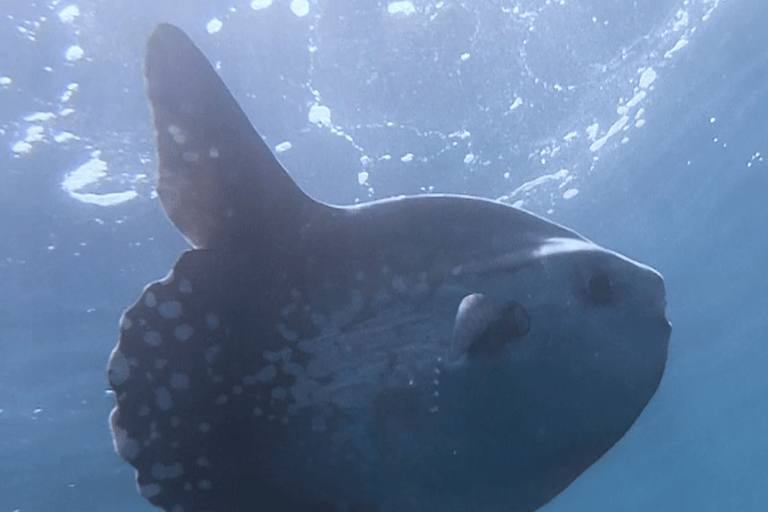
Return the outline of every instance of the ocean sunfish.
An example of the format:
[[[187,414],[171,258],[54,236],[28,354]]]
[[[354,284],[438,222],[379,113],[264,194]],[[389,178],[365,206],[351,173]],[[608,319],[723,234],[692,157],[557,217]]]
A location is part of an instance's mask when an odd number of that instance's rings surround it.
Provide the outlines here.
[[[664,370],[671,327],[665,316],[665,286],[660,274],[547,220],[495,201],[452,195],[401,197],[345,207],[326,205],[305,195],[278,162],[203,54],[179,28],[164,24],[157,27],[146,46],[145,76],[157,139],[159,197],[166,214],[194,248],[183,253],[167,277],[150,285],[121,319],[119,339],[108,364],[108,379],[117,401],[110,422],[117,453],[135,468],[139,492],[151,503],[169,512],[531,512],[551,500],[625,435],[657,389]]]

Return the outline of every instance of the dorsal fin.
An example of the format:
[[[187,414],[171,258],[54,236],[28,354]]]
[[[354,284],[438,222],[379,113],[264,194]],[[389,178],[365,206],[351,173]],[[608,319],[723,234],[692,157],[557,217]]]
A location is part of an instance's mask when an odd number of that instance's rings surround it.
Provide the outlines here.
[[[264,247],[290,247],[299,231],[312,215],[324,207],[303,193],[274,156],[207,59],[182,30],[172,25],[160,24],[147,43],[145,67],[146,88],[151,104],[157,138],[158,158],[158,192],[165,211],[171,221],[194,246],[200,248],[213,248],[250,245]]]

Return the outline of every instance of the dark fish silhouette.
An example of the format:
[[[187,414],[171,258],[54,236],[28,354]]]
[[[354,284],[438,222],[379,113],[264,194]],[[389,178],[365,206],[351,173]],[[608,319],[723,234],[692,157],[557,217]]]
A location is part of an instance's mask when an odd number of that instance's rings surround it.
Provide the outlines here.
[[[440,195],[383,200],[351,207],[328,206],[311,199],[298,188],[272,154],[205,57],[179,28],[160,24],[147,43],[146,82],[157,135],[160,199],[169,218],[195,248],[184,253],[166,278],[149,286],[121,320],[119,341],[110,358],[108,377],[117,399],[110,421],[117,452],[136,469],[140,494],[166,511],[269,512],[529,512],[551,500],[622,437],[653,395],[663,374],[671,328],[665,317],[665,286],[658,272],[594,244],[574,232],[504,204],[476,198]]]

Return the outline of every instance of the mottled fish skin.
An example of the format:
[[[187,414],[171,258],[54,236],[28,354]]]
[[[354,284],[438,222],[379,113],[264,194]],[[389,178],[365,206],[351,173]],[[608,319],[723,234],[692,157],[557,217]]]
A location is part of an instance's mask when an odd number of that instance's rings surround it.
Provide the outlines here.
[[[440,195],[392,199],[351,207],[332,207],[305,196],[279,164],[206,59],[179,28],[160,24],[148,42],[145,72],[158,144],[158,190],[165,213],[195,248],[184,253],[164,280],[149,285],[121,320],[119,341],[110,358],[107,377],[117,399],[110,421],[117,452],[136,469],[138,489],[149,502],[169,512],[456,512],[469,510],[531,512],[551,500],[623,436],[656,391],[664,370],[671,328],[665,317],[665,283],[655,270],[598,246],[567,229],[507,205],[476,198]]]

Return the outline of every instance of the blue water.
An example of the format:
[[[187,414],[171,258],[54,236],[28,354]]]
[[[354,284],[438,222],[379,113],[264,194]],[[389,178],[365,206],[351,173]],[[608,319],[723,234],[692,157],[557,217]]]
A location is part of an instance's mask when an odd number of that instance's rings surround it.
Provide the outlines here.
[[[768,65],[768,6],[756,0],[655,0],[651,2],[572,1],[420,2],[397,4],[317,0],[306,4],[276,0],[264,9],[246,2],[29,2],[7,0],[0,9],[0,236],[0,512],[151,510],[135,490],[131,468],[113,453],[106,419],[114,400],[106,392],[105,365],[116,338],[119,313],[136,299],[145,284],[164,275],[186,244],[165,218],[153,194],[154,150],[141,73],[142,46],[157,20],[181,25],[208,55],[271,147],[291,142],[278,156],[306,191],[322,200],[345,203],[420,192],[456,192],[498,198],[570,226],[597,242],[658,268],[668,283],[668,315],[674,325],[667,371],[657,394],[626,437],[543,511],[768,511],[768,250]]]

